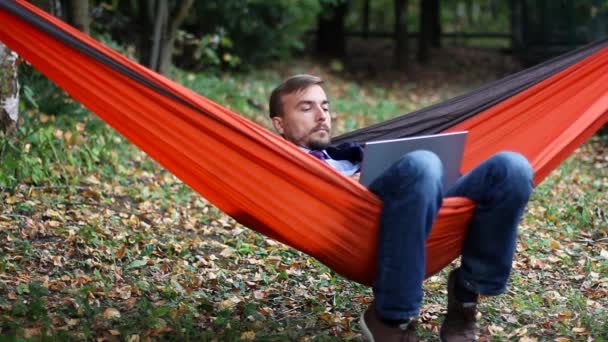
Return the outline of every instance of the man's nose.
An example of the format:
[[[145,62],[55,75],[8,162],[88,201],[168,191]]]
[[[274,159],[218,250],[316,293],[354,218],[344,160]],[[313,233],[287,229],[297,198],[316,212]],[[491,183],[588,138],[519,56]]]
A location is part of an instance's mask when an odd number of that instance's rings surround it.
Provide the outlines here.
[[[328,113],[321,107],[317,107],[316,110],[316,117],[317,121],[324,121],[328,119]]]

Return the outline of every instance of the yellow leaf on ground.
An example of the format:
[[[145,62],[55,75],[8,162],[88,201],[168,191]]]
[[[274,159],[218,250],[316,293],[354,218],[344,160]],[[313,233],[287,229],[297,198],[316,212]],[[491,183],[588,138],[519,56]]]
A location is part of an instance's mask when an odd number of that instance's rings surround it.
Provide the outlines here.
[[[40,328],[26,328],[24,332],[24,337],[29,339],[30,338],[41,335],[40,334]]]
[[[93,185],[99,185],[100,183],[99,179],[93,175],[87,176],[84,180],[85,183]]]
[[[576,327],[571,330],[576,333],[581,334],[586,332],[586,329],[583,327]]]
[[[569,319],[573,317],[573,313],[570,311],[563,311],[558,314],[558,321],[562,322],[563,321],[566,319]]]
[[[251,341],[255,339],[256,335],[256,333],[252,331],[242,332],[240,339],[243,340]]]
[[[228,309],[233,307],[235,303],[233,302],[229,299],[228,299],[220,302],[219,305],[220,309]]]
[[[220,252],[220,255],[226,258],[230,258],[228,257],[232,256],[233,252],[231,248],[226,248]]]
[[[117,319],[121,317],[120,311],[114,308],[107,308],[104,312],[103,314],[104,318],[108,319],[109,320]]]
[[[230,298],[222,301],[219,304],[220,309],[230,309],[236,305],[237,303],[241,302],[241,299],[236,296],[234,296]]]
[[[79,324],[80,322],[80,320],[76,319],[68,319],[66,322],[67,325],[70,326],[75,326]]]
[[[131,335],[127,338],[127,342],[139,342],[140,340],[140,336],[138,335]]]

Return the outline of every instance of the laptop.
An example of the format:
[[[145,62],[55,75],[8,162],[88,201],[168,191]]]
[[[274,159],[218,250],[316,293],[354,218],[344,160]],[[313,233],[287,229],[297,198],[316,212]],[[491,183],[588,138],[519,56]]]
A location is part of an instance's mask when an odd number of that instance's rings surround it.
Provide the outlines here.
[[[439,157],[443,165],[443,183],[444,189],[448,189],[461,177],[460,170],[467,131],[446,133],[397,139],[390,140],[374,141],[366,143],[363,153],[363,159],[361,170],[360,183],[367,187],[378,177],[404,154],[418,150],[425,150],[433,152]]]

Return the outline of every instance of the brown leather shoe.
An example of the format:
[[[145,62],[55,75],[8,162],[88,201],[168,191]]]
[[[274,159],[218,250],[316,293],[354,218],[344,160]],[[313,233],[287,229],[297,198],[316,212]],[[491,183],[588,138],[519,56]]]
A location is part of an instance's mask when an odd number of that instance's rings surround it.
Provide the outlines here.
[[[380,317],[377,315],[374,304],[373,302],[360,318],[360,324],[364,339],[371,342],[418,342],[419,340],[416,335],[416,324],[415,319],[395,327],[390,326],[381,321]]]
[[[443,322],[440,332],[440,338],[442,342],[462,342],[477,341],[476,332],[476,324],[477,302],[466,303],[462,303],[458,301],[455,294],[456,276],[456,270],[452,270],[448,277],[448,306],[447,315]]]

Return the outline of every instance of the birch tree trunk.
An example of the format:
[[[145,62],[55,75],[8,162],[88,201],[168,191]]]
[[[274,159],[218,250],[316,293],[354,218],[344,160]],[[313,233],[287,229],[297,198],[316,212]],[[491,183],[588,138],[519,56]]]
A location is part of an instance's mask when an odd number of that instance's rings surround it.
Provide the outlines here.
[[[17,67],[16,62],[18,57],[16,53],[8,49],[5,45],[0,42],[0,130],[6,134],[12,134],[16,128],[18,118],[19,98],[19,86],[17,76]]]

